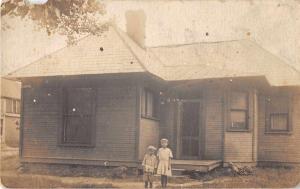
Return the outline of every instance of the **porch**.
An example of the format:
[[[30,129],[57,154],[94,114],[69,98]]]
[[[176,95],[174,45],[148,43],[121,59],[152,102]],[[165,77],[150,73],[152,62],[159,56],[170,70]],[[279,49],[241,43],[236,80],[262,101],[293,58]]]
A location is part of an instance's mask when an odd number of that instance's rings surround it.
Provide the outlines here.
[[[197,171],[204,173],[208,172],[222,165],[222,161],[220,160],[172,160],[172,168],[173,172],[180,172],[188,170],[192,170]]]

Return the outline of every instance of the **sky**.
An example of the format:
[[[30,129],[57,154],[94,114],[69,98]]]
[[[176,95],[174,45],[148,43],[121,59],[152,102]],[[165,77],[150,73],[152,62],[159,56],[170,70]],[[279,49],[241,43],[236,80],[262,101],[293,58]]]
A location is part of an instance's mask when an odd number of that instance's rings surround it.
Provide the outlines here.
[[[163,1],[105,1],[107,13],[123,31],[126,27],[125,14],[127,10],[143,10],[146,15],[146,37],[145,42],[147,46],[155,46],[190,43],[197,42],[210,42],[243,39],[253,40],[261,46],[278,57],[285,62],[300,70],[300,1],[286,0],[267,0],[263,1],[255,0],[241,0],[237,1],[229,0],[216,0],[186,1],[167,0]],[[41,57],[65,46],[65,37],[57,35],[48,36],[45,31],[38,30],[32,21],[15,19],[3,18],[12,28],[1,32],[1,60],[2,74],[8,73],[34,61]]]

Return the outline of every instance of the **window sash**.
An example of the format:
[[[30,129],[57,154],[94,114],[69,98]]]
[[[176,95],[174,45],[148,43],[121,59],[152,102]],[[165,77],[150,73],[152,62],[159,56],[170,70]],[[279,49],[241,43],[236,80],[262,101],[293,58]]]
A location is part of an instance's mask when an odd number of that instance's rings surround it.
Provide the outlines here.
[[[13,107],[13,99],[6,99],[6,112],[9,113],[13,113],[14,112]]]
[[[266,97],[266,103],[265,112],[266,120],[265,133],[288,133],[292,131],[292,109],[291,111],[292,106],[291,102],[292,96],[288,95],[286,96],[276,96]],[[286,122],[282,124],[286,124],[284,129],[276,128],[276,124],[278,124],[279,121],[281,121]],[[285,120],[280,120],[278,116],[284,117],[287,119],[284,121]],[[277,123],[274,122],[276,118],[277,115]]]
[[[228,131],[249,131],[249,93],[247,92],[232,92],[229,97],[229,113],[228,118],[229,120]],[[242,119],[240,118],[236,119],[238,114],[239,113],[243,113],[243,120],[239,120],[237,119]],[[234,115],[235,113],[235,117]]]
[[[248,130],[248,110],[235,110],[235,109],[230,111],[230,129],[235,130]],[[237,116],[237,113],[243,113],[242,115],[243,117],[241,121],[240,118],[237,119],[233,117],[233,113],[235,113]]]
[[[91,88],[68,88],[63,90],[63,121],[62,137],[61,143],[62,145],[79,146],[93,146],[94,134],[93,129],[95,126],[95,100],[96,96],[95,94],[95,90]],[[81,97],[79,102],[78,99],[74,98],[75,99],[72,104],[72,99],[69,98],[70,94],[74,96],[75,92],[76,93]],[[73,112],[72,110],[73,106],[77,110]],[[87,92],[91,94],[78,94],[79,93],[85,93]],[[89,105],[83,104],[83,105],[79,103],[89,103]],[[69,130],[67,129],[75,129],[78,131]],[[85,129],[81,127],[88,127]],[[75,123],[74,120],[78,120]]]
[[[288,131],[288,123],[289,125],[288,117],[288,113],[273,113],[271,114],[270,115],[270,120],[271,124],[270,125],[270,131]],[[278,128],[276,124],[279,124],[281,121],[281,124],[285,124],[284,127],[284,129],[280,128],[283,126],[281,126]],[[284,118],[286,120],[280,120],[280,118]]]
[[[148,118],[157,119],[158,113],[158,99],[155,93],[146,89],[144,89],[142,93],[141,104],[141,115],[146,118]]]

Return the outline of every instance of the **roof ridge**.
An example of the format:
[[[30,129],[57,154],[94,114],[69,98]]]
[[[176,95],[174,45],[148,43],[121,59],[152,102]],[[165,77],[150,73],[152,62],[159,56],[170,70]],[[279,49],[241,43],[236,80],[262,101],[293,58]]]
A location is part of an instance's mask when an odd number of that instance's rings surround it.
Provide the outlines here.
[[[208,42],[208,41],[197,42],[187,43],[177,44],[163,45],[151,46],[147,48],[160,48],[164,47],[169,48],[175,47],[186,46],[192,45],[203,44],[213,44],[224,43],[229,42],[244,41],[250,41],[250,40],[246,38],[243,38],[239,39],[226,40],[218,41],[212,41]]]

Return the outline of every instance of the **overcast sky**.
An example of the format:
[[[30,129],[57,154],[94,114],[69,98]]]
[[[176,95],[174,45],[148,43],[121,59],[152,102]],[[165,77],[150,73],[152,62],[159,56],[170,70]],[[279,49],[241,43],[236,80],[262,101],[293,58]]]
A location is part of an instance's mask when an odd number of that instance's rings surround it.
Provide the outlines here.
[[[107,11],[110,17],[114,17],[118,26],[125,30],[125,19],[124,15],[127,10],[144,10],[146,14],[146,46],[153,46],[189,43],[193,42],[222,41],[248,38],[255,41],[264,48],[277,56],[284,61],[300,70],[300,1],[286,0],[287,1],[267,0],[264,1],[246,0],[235,1],[217,0],[205,1],[118,1],[107,1]],[[12,71],[60,48],[65,47],[65,39],[61,36],[49,36],[44,32],[35,29],[34,24],[30,21],[21,21],[17,19],[9,19],[8,22],[13,28],[1,32],[2,42],[1,40],[2,73],[6,73]]]

